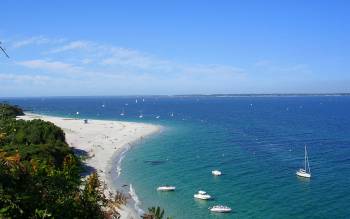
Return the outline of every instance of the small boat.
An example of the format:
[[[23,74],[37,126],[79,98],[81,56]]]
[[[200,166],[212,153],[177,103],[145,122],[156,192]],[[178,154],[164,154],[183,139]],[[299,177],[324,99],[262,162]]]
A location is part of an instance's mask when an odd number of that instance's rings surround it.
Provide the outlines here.
[[[176,187],[174,186],[169,186],[165,185],[167,186],[161,186],[157,188],[157,191],[175,191]]]
[[[212,173],[212,175],[217,176],[218,176],[222,175],[221,171],[217,170],[213,170]]]
[[[170,116],[173,117],[174,115],[172,112]]]
[[[125,115],[124,110],[124,108],[120,114],[120,116],[124,116]]]
[[[102,104],[101,107],[104,108],[105,106],[105,104]]]
[[[156,119],[159,119],[160,117],[161,116],[156,116]]]
[[[139,116],[139,118],[143,118],[143,114],[141,113]]]
[[[307,152],[306,145],[305,146],[305,150],[304,165],[304,169],[299,169],[296,173],[297,176],[307,178],[311,178],[311,173],[309,163]]]
[[[232,209],[230,207],[221,205],[217,205],[215,206],[214,206],[208,209],[212,212],[223,213],[228,213],[232,211]]]
[[[200,199],[203,200],[207,200],[211,199],[211,196],[204,191],[198,191],[198,193],[196,194],[194,194],[194,198]]]
[[[135,99],[135,103],[138,103],[138,101],[139,100]]]

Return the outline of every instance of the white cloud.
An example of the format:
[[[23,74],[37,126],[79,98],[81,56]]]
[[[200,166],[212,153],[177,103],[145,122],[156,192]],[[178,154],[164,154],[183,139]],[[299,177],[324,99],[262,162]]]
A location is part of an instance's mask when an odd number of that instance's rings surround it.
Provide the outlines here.
[[[6,81],[18,83],[29,83],[27,82],[38,84],[44,84],[51,79],[47,76],[39,75],[27,75],[9,74],[0,74],[0,80],[2,81]]]
[[[74,52],[84,60],[83,64],[91,63],[93,62],[108,66],[121,66],[129,68],[139,68],[143,69],[158,68],[165,69],[165,65],[169,64],[168,62],[152,56],[148,54],[143,53],[139,51],[127,48],[112,46],[101,44],[89,41],[77,40],[79,41],[73,41],[55,48],[49,51],[49,53],[55,53]]]
[[[61,46],[53,49],[49,52],[54,53],[65,52],[67,51],[79,49],[85,49],[91,46],[89,42],[85,41],[73,41]]]
[[[28,69],[37,70],[34,74],[46,76],[50,76],[52,80],[48,81],[49,87],[64,87],[72,92],[88,91],[84,89],[91,89],[89,94],[94,95],[98,90],[109,91],[115,94],[147,93],[151,94],[152,92],[169,94],[181,91],[190,93],[190,91],[206,92],[215,91],[215,87],[219,93],[221,89],[226,91],[240,82],[245,80],[245,70],[228,65],[202,64],[185,64],[157,57],[153,55],[138,50],[121,47],[102,44],[96,42],[80,40],[68,41],[55,44],[49,43],[32,54],[37,59],[24,60],[16,62],[16,64]],[[8,80],[15,76],[9,75]],[[52,73],[59,73],[61,74],[50,75]],[[26,70],[21,69],[21,73]],[[36,79],[40,82],[40,77]],[[25,42],[29,44],[34,42]]]
[[[12,43],[12,47],[15,48],[20,48],[31,45],[39,45],[51,43],[52,44],[61,43],[65,41],[66,40],[62,38],[50,39],[46,37],[42,36],[34,36],[36,37],[32,37],[25,39],[17,41],[15,41]]]
[[[63,71],[69,73],[76,73],[80,72],[81,68],[70,64],[59,61],[52,61],[37,59],[35,60],[30,60],[18,62],[18,64],[29,68],[35,69],[39,69],[51,71]]]

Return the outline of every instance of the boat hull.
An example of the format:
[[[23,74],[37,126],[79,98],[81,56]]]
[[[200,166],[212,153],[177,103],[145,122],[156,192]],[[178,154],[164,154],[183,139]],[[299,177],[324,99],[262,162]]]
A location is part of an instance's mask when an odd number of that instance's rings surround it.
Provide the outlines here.
[[[211,199],[211,196],[209,195],[204,195],[196,194],[195,193],[194,198],[203,200],[207,200]]]
[[[176,188],[174,187],[159,187],[158,186],[157,191],[165,191],[163,192],[171,191],[175,191]]]
[[[212,175],[216,176],[220,176],[222,174],[221,171],[215,170],[213,172],[212,170]]]
[[[297,176],[307,178],[311,178],[311,174],[303,171],[297,171],[296,174]]]
[[[214,208],[208,209],[212,212],[219,213],[229,213],[233,210],[231,208],[227,208],[223,209],[222,208],[218,208],[212,207]]]

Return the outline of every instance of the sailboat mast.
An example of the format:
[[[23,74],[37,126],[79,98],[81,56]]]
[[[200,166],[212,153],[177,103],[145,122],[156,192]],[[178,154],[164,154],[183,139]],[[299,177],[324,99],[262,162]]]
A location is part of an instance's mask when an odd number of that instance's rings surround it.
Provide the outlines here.
[[[308,155],[307,157],[307,161],[308,169],[309,173],[311,173],[309,162]]]
[[[306,167],[306,163],[307,155],[306,144],[305,146],[305,153],[304,164],[304,168],[305,172],[307,170]]]

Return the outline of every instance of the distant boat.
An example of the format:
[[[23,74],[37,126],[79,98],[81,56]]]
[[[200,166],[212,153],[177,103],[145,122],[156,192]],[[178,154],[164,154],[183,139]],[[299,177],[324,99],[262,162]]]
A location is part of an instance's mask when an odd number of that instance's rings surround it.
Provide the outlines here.
[[[221,205],[217,205],[215,206],[214,206],[208,209],[212,212],[223,213],[228,213],[232,211],[232,209],[230,207]]]
[[[79,115],[81,113],[77,112],[76,111],[76,115]]]
[[[169,115],[172,117],[175,115],[172,113]]]
[[[198,191],[198,193],[196,194],[194,194],[194,198],[200,199],[203,200],[207,200],[211,199],[211,196],[204,191]]]
[[[139,100],[135,99],[135,103],[138,103],[138,101]]]
[[[141,113],[140,112],[139,118],[143,118],[143,114]]]
[[[307,152],[306,145],[305,146],[305,150],[304,165],[304,169],[299,169],[296,173],[297,176],[307,178],[311,178],[311,173],[309,163]]]
[[[145,102],[145,99],[143,97],[142,102]]]
[[[101,107],[104,108],[105,106],[105,104],[102,104]]]
[[[213,170],[212,173],[212,175],[217,176],[218,176],[222,175],[221,171],[217,170]]]
[[[157,188],[157,191],[175,191],[176,187],[175,186],[171,186],[165,185],[167,186],[161,186]]]
[[[160,117],[161,116],[156,116],[156,119],[159,119]]]
[[[124,108],[120,114],[120,116],[124,116],[125,115],[124,110]]]

